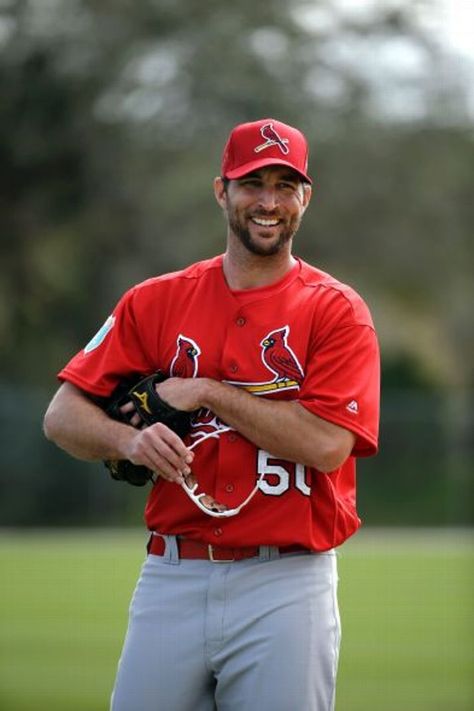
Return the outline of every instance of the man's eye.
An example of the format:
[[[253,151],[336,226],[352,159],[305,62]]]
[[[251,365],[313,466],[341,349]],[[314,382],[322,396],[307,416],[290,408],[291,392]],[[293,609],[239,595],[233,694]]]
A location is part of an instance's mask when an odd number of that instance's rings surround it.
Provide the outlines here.
[[[260,181],[256,179],[250,179],[248,180],[242,181],[240,184],[245,187],[253,188],[257,188],[260,187]]]
[[[279,184],[279,189],[287,191],[291,191],[293,192],[297,189],[295,184],[292,183],[282,182],[280,183]]]

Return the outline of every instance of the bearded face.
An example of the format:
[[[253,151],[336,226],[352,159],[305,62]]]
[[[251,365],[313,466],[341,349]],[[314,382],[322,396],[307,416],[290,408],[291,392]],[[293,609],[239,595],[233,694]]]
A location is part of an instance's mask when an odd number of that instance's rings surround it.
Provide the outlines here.
[[[300,177],[293,171],[277,166],[269,166],[246,175],[239,179],[230,181],[225,186],[225,196],[221,203],[226,213],[230,232],[250,253],[261,256],[270,256],[278,253],[287,247],[298,229],[310,194],[303,186]]]
[[[278,211],[265,212],[260,209],[256,211],[240,209],[228,198],[228,221],[230,229],[246,249],[255,255],[266,256],[277,254],[284,246],[292,240],[301,223],[301,215],[296,215],[283,217]]]

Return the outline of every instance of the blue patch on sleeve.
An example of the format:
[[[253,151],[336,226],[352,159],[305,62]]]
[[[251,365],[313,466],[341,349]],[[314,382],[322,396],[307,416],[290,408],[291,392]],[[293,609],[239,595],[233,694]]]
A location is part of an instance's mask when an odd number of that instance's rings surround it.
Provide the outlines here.
[[[102,344],[102,343],[115,324],[115,316],[109,316],[103,325],[96,334],[84,348],[84,353],[88,353],[92,351]]]

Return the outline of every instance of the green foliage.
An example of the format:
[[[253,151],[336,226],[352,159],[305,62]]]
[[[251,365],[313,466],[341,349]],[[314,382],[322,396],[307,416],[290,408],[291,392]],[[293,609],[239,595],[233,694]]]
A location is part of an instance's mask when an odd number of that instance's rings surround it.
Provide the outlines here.
[[[412,354],[401,354],[397,357],[385,357],[383,361],[383,372],[382,376],[383,388],[385,393],[392,391],[402,391],[433,392],[436,388],[436,383],[429,379],[429,375],[420,362],[415,359]]]
[[[2,4],[0,58],[0,153],[1,217],[0,335],[3,345],[0,366],[14,380],[50,384],[51,374],[95,332],[125,287],[154,273],[174,269],[223,249],[223,222],[211,194],[211,180],[218,171],[222,145],[229,130],[236,122],[266,115],[297,123],[310,137],[316,181],[315,198],[296,243],[296,252],[361,289],[374,311],[384,347],[394,354],[410,352],[443,384],[472,382],[469,292],[472,150],[461,90],[436,44],[419,24],[413,3],[379,4],[358,19],[346,16],[331,1],[221,4],[217,2],[96,2],[91,0],[39,3],[21,1]],[[424,112],[411,122],[390,120],[390,99],[400,88],[388,71],[383,92],[368,70],[367,56],[397,42],[414,52],[425,69],[411,90]],[[444,82],[434,81],[441,70]]]
[[[2,395],[0,441],[4,464],[0,477],[0,521],[13,525],[137,522],[144,494],[111,484],[100,467],[76,462],[42,439],[41,417],[55,386],[55,373],[97,331],[126,287],[155,274],[174,269],[224,250],[225,226],[211,191],[225,137],[236,122],[271,115],[302,127],[311,142],[311,172],[315,178],[313,200],[295,242],[295,253],[357,288],[369,303],[381,341],[383,362],[381,454],[360,465],[360,507],[368,522],[450,523],[471,521],[473,341],[472,330],[472,178],[474,155],[471,124],[459,78],[430,33],[419,22],[420,2],[378,3],[357,18],[346,16],[332,0],[272,0],[265,3],[169,0],[49,0],[0,2],[0,383]],[[387,68],[382,58],[385,48],[406,48],[419,59],[420,72],[414,77]],[[403,110],[397,111],[393,100],[398,96]]]

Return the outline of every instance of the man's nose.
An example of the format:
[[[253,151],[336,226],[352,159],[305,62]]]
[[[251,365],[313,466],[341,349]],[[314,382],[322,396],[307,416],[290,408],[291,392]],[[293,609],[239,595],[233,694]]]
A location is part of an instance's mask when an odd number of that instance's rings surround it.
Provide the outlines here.
[[[259,205],[264,209],[270,211],[274,210],[278,204],[278,195],[277,191],[275,187],[269,186],[262,186],[259,196]]]

